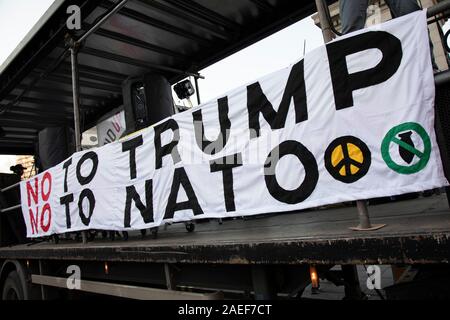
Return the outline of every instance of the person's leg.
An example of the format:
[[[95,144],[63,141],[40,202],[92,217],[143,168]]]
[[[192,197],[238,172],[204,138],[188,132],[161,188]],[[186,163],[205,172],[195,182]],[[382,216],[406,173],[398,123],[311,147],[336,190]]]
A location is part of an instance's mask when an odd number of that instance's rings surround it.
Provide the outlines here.
[[[390,10],[393,17],[394,18],[409,14],[413,12],[421,10],[421,8],[418,3],[417,0],[385,0]],[[430,36],[430,46],[432,61],[433,69],[438,71],[438,67],[435,60],[433,52],[434,52],[434,47]]]
[[[366,22],[367,14],[368,0],[340,0],[339,2],[342,27],[342,33],[344,34],[364,28]]]
[[[386,3],[390,9],[390,10],[392,14],[393,18],[399,17],[413,12],[421,10],[420,6],[418,4],[417,0],[385,0]]]

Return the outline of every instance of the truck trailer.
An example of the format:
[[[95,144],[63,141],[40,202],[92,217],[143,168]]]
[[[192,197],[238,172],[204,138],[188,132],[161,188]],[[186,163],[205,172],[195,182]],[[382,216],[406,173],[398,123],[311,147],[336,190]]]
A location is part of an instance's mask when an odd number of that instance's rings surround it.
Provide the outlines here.
[[[321,278],[344,288],[346,299],[365,299],[355,266],[392,265],[396,282],[379,295],[384,299],[427,298],[448,298],[450,293],[449,261],[450,253],[450,232],[449,189],[369,200],[355,201],[312,209],[278,213],[262,212],[258,216],[221,219],[204,219],[196,222],[176,223],[140,232],[93,230],[28,239],[21,211],[20,176],[3,173],[0,177],[0,297],[4,300],[45,300],[78,298],[82,293],[137,299],[161,300],[272,299],[301,299],[307,286],[317,290]],[[327,6],[336,1],[243,0],[239,1],[171,0],[81,0],[71,1],[61,0],[54,3],[0,69],[0,154],[34,155],[41,173],[82,150],[82,132],[107,122],[113,126],[104,130],[106,142],[137,132],[183,110],[174,106],[171,87],[177,84],[180,97],[187,98],[196,93],[200,104],[199,71],[318,11],[325,40],[329,41],[337,34]],[[450,177],[450,110],[450,70],[442,70],[435,74],[436,96],[436,134],[446,178]],[[450,1],[441,1],[427,11],[428,24],[441,23],[449,15]],[[81,28],[69,29],[68,18],[80,8]],[[68,280],[81,271],[79,286],[72,291]],[[442,35],[444,47],[449,33]]]

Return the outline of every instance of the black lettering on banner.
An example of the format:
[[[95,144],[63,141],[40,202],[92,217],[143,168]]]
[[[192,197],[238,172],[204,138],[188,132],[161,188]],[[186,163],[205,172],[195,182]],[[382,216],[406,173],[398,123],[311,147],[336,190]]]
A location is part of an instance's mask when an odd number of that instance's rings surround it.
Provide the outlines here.
[[[93,193],[90,189],[86,189],[81,192],[80,197],[78,203],[79,215],[83,224],[86,226],[89,226],[95,207],[96,201],[95,197]],[[89,213],[87,218],[83,209],[83,203],[84,199],[88,199],[89,203]]]
[[[88,152],[82,156],[77,165],[76,175],[78,180],[81,185],[86,185],[90,183],[94,178],[97,172],[99,162],[98,157],[98,155],[94,152]],[[84,164],[88,160],[92,161],[92,166],[93,164],[91,171],[88,176],[84,177],[81,172],[81,169]]]
[[[220,159],[212,160],[210,163],[212,173],[221,171],[223,175],[223,180],[225,203],[227,212],[232,212],[236,211],[235,201],[234,188],[233,169],[242,166],[242,154],[239,153],[234,155],[225,157]]]
[[[218,137],[215,141],[210,141],[206,139],[204,132],[205,130],[203,120],[202,111],[201,109],[193,113],[194,129],[197,144],[205,154],[213,155],[221,151],[222,151],[228,141],[230,133],[231,123],[228,115],[229,109],[228,101],[228,97],[218,99],[218,106],[220,129],[220,133]]]
[[[170,118],[169,120],[159,125],[154,128],[155,132],[155,140],[156,166],[157,170],[162,168],[162,161],[165,156],[171,155],[175,164],[180,162],[181,158],[178,149],[178,143],[180,139],[179,127],[176,121]],[[172,142],[164,146],[161,145],[161,135],[168,130],[173,130],[173,138]]]
[[[66,222],[67,229],[71,229],[71,225],[70,208],[70,202],[71,204],[74,200],[74,195],[72,194],[70,194],[60,198],[60,204],[65,206]]]
[[[392,34],[382,31],[372,31],[334,42],[330,43],[326,45],[327,49],[333,87],[335,99],[336,109],[339,110],[354,106],[353,96],[353,92],[357,90],[379,84],[386,81],[396,73],[401,63],[403,54],[401,41]],[[382,59],[375,67],[362,71],[350,74],[348,69],[346,57],[353,54],[370,49],[379,49],[382,54]]]
[[[67,193],[68,191],[68,170],[69,168],[72,164],[72,159],[70,159],[64,163],[63,168],[65,172],[64,183],[64,193]]]
[[[122,144],[122,152],[129,152],[130,154],[129,160],[130,172],[130,178],[131,180],[136,179],[137,175],[136,164],[136,149],[141,146],[143,145],[143,139],[142,135],[131,140],[127,141]]]
[[[247,87],[250,136],[250,140],[260,136],[260,112],[263,116],[270,125],[272,130],[284,128],[291,103],[293,98],[294,102],[296,115],[296,124],[308,120],[306,90],[304,78],[304,62],[303,60],[294,65],[289,76],[285,90],[278,111],[275,111],[271,103],[267,98],[258,82]]]
[[[302,144],[296,141],[286,141],[282,143],[271,152],[268,157],[265,164],[265,177],[266,185],[270,194],[279,201],[288,204],[297,204],[302,202],[308,198],[312,194],[316,187],[319,178],[318,165],[312,153]],[[300,161],[303,164],[305,172],[305,178],[301,185],[296,190],[285,190],[277,182],[275,171],[276,166],[280,159],[287,155],[295,155]]]
[[[134,202],[142,217],[145,223],[148,224],[154,222],[153,211],[153,181],[148,179],[145,183],[146,205],[142,204],[141,198],[137,192],[135,186],[130,186],[125,189],[127,194],[125,211],[124,226],[126,228],[131,228],[131,210],[132,202]]]
[[[197,197],[193,189],[190,181],[184,168],[177,168],[174,173],[174,177],[164,219],[173,219],[175,212],[183,210],[192,210],[195,216],[202,215],[203,211],[199,204]],[[177,203],[178,193],[179,195],[180,186],[182,186],[186,193],[188,200],[184,202]]]

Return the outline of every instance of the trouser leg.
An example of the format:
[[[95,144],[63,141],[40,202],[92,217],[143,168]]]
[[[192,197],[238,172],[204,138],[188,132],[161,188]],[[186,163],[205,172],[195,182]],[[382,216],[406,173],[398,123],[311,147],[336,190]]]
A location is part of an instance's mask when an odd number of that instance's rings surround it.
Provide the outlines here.
[[[390,9],[391,12],[394,18],[402,16],[422,9],[420,7],[418,4],[417,0],[385,0],[386,3]]]
[[[342,33],[344,34],[364,28],[366,22],[367,14],[368,0],[340,0],[339,2],[341,19],[342,27]]]
[[[385,0],[387,5],[390,9],[391,13],[394,18],[409,14],[413,12],[421,10],[421,8],[418,3],[417,0]],[[433,52],[434,52],[434,47],[430,37],[430,46],[431,54],[433,69],[437,70],[439,68],[438,67],[435,60]]]

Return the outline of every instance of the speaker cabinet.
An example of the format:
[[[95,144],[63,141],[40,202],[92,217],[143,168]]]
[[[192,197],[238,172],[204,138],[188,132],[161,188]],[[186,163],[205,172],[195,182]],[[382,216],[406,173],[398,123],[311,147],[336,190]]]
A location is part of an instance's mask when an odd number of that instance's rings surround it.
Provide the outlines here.
[[[38,162],[37,164],[40,170],[44,171],[59,164],[71,156],[75,151],[75,138],[73,129],[66,127],[49,127],[39,132],[38,139]]]
[[[143,129],[159,122],[173,115],[174,113],[173,99],[171,87],[167,79],[160,75],[156,74],[145,74],[145,75],[128,79],[123,83],[123,94],[125,110],[125,114],[127,129],[126,133],[129,134]]]

